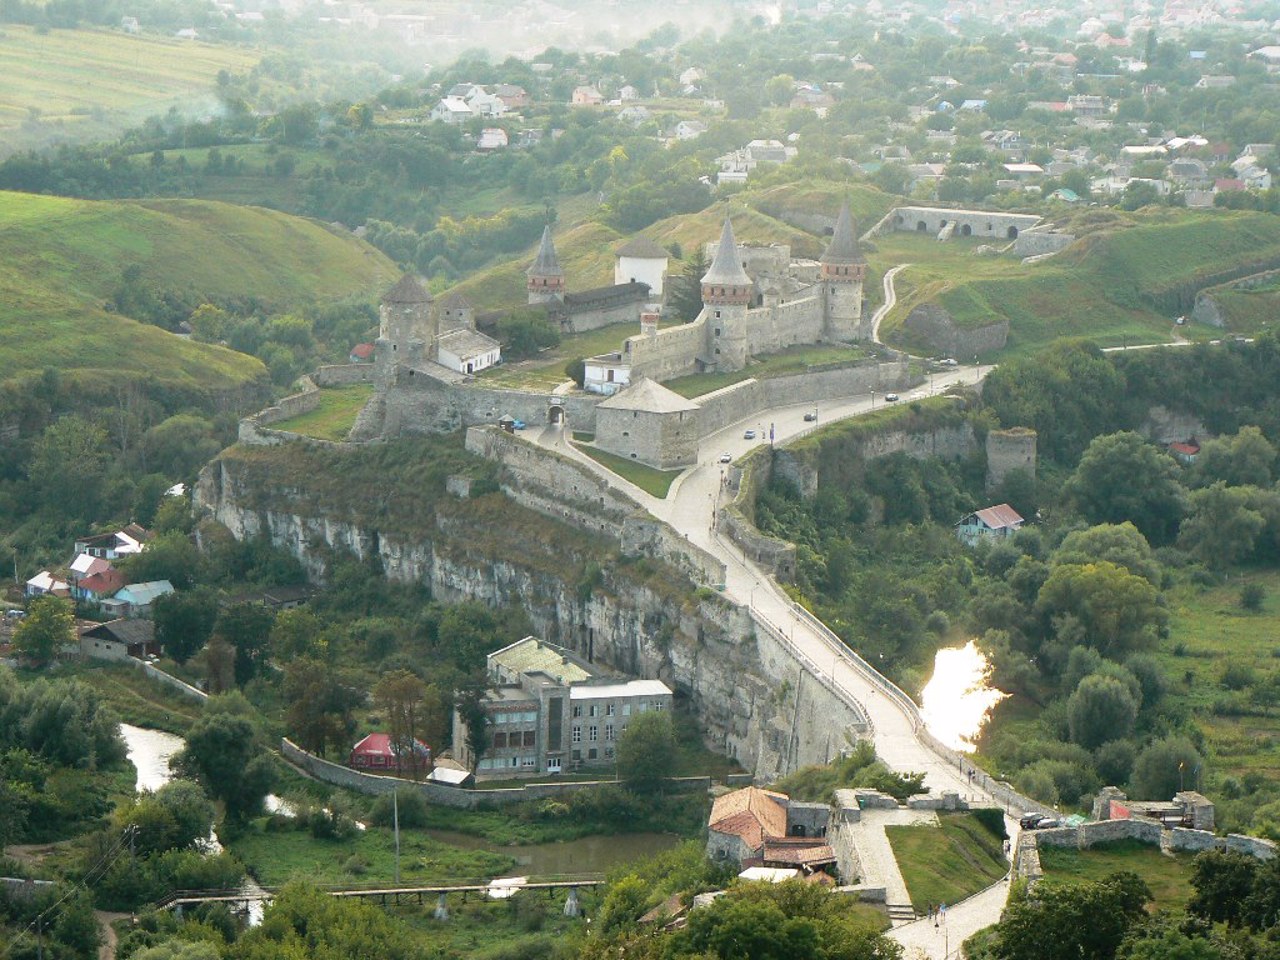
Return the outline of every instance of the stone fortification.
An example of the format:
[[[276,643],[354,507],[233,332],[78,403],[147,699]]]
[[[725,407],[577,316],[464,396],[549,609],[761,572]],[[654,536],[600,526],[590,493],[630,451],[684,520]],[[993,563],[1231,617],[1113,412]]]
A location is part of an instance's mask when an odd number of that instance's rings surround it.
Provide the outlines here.
[[[1050,225],[1040,225],[1020,231],[1013,245],[1013,254],[1027,259],[1031,257],[1039,258],[1046,257],[1064,250],[1076,240],[1076,235],[1058,232]]]
[[[1023,837],[1033,844],[1081,849],[1122,840],[1133,840],[1159,847],[1166,852],[1200,852],[1213,849],[1238,851],[1265,861],[1277,855],[1277,844],[1267,839],[1234,834],[1222,838],[1208,831],[1179,827],[1165,829],[1155,819],[1133,818],[1090,822],[1076,826],[1024,832]]]
[[[1041,221],[1040,216],[993,211],[955,209],[942,206],[912,206],[900,206],[891,212],[874,228],[879,232],[918,232],[936,236],[949,225],[954,225],[952,236],[1007,241],[1018,239],[1021,233],[1034,227]]]
[[[932,350],[945,356],[967,360],[976,355],[989,354],[1004,348],[1007,342],[1009,327],[1008,321],[1004,320],[974,328],[961,328],[956,325],[948,312],[938,304],[925,303],[916,306],[908,314],[903,323],[904,329],[912,336],[926,341]]]
[[[1036,474],[1037,452],[1037,432],[1029,428],[1016,427],[1009,429],[993,429],[988,432],[986,440],[987,472],[986,485],[989,490],[999,485],[1012,471],[1021,470],[1034,479]]]
[[[349,363],[320,366],[311,376],[312,381],[318,386],[323,388],[374,382],[375,369],[373,365],[368,363]]]
[[[261,445],[275,445],[295,439],[299,436],[290,432],[271,430],[269,425],[312,411],[320,405],[319,389],[310,377],[303,377],[300,382],[301,388],[299,392],[283,398],[255,414],[240,420],[238,426],[238,438],[240,442]]]
[[[1236,290],[1244,291],[1274,287],[1280,279],[1280,270],[1268,270],[1233,281],[1200,290],[1196,295],[1190,317],[1199,322],[1219,328],[1226,328],[1227,322],[1217,298],[1221,292]]]
[[[755,504],[758,496],[770,480],[777,460],[770,448],[758,447],[726,472],[726,492],[733,497],[716,512],[716,527],[727,535],[743,553],[782,583],[794,583],[796,549],[794,544],[762,533],[755,525]]]

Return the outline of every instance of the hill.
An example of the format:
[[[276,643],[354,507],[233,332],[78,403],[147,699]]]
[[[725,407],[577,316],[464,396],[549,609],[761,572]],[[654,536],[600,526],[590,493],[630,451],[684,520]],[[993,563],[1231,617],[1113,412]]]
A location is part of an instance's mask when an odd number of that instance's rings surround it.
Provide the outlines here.
[[[98,202],[0,192],[0,361],[0,381],[54,366],[66,377],[87,385],[142,373],[161,386],[201,393],[231,390],[266,376],[258,360],[224,348],[193,342],[104,309],[126,266],[138,265],[141,282],[159,291],[174,290],[216,298],[252,298],[277,307],[368,292],[370,296],[393,280],[397,272],[381,253],[354,237],[336,234],[320,224],[267,210],[199,201]]]
[[[5,24],[0,36],[0,74],[6,81],[0,88],[0,156],[53,143],[85,140],[116,134],[129,125],[197,97],[214,106],[213,92],[218,71],[243,72],[258,62],[260,53],[246,48],[91,29],[38,31],[28,26]]]
[[[1171,337],[1173,316],[1190,312],[1196,291],[1206,286],[1280,266],[1280,218],[1261,213],[1216,211],[1194,212],[1164,209],[1128,215],[1114,211],[1091,211],[1063,228],[1082,233],[1077,242],[1057,257],[1027,265],[1009,257],[975,257],[978,241],[953,240],[941,245],[931,239],[899,234],[878,238],[872,261],[882,268],[898,261],[914,264],[898,278],[899,303],[881,330],[889,341],[927,351],[928,345],[912,343],[902,335],[901,322],[913,307],[932,302],[946,309],[959,329],[970,329],[1006,319],[1010,325],[1007,352],[1026,353],[1060,337],[1089,337],[1104,345],[1166,341]],[[1207,328],[1188,328],[1187,335],[1211,335]]]

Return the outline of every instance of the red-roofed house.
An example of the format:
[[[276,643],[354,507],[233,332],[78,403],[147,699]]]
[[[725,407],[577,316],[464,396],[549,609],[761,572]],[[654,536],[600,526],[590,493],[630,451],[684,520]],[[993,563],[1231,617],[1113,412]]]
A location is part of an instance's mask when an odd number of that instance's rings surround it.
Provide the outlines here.
[[[707,854],[714,860],[731,860],[741,865],[758,865],[815,869],[836,863],[834,852],[824,839],[829,810],[825,805],[793,802],[785,795],[751,786],[716,798],[708,822]]]
[[[126,584],[126,579],[124,574],[108,565],[107,569],[87,576],[72,585],[72,594],[76,599],[90,603],[100,603],[118,593]]]
[[[374,359],[375,346],[370,343],[361,343],[352,347],[349,356],[349,360],[353,363],[370,362]]]
[[[1171,442],[1167,448],[1171,455],[1182,463],[1189,465],[1194,463],[1201,449],[1199,443],[1194,439],[1184,442]]]
[[[1004,503],[971,513],[960,520],[956,525],[957,536],[968,545],[973,546],[982,538],[1000,539],[1011,536],[1025,523],[1024,519],[1008,504]]]
[[[373,733],[366,736],[353,747],[349,757],[348,765],[356,769],[367,770],[401,772],[411,766],[408,756],[402,759],[398,754],[388,733]],[[430,748],[415,738],[414,743],[414,751],[417,755],[419,769],[424,772],[430,767]]]

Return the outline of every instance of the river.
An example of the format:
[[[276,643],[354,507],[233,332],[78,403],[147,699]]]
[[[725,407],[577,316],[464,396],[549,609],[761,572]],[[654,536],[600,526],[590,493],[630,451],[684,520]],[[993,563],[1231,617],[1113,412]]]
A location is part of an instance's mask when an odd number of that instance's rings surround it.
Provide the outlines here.
[[[922,691],[921,717],[929,731],[947,746],[957,750],[972,752],[976,747],[976,741],[992,709],[1008,695],[990,685],[990,663],[973,640],[963,647],[939,650],[936,654],[933,675]]]

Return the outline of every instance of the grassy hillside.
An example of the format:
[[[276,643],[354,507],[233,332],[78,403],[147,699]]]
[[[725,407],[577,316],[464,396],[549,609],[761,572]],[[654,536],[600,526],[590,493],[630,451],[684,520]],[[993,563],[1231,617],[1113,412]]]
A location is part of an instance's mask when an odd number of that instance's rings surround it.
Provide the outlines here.
[[[131,370],[173,387],[200,391],[229,389],[265,376],[259,361],[226,349],[187,341],[155,327],[141,324],[103,309],[127,265],[138,264],[144,281],[153,288],[224,298],[254,297],[276,306],[379,290],[394,279],[395,271],[381,254],[357,239],[336,235],[321,225],[270,211],[197,201],[95,202],[0,192],[0,367],[3,379],[53,366],[69,377],[112,378]]]
[[[45,144],[102,137],[178,103],[191,104],[194,97],[206,98],[210,104],[218,70],[241,72],[258,63],[259,53],[249,49],[164,38],[132,36],[120,32],[95,29],[53,30],[41,33],[28,26],[5,24],[0,36],[0,117],[0,156]]]
[[[901,322],[918,303],[934,302],[946,308],[960,328],[975,328],[1004,319],[1010,323],[1008,353],[1027,353],[1058,337],[1089,337],[1105,345],[1168,341],[1173,333],[1172,317],[1189,311],[1196,291],[1206,285],[1280,265],[1280,217],[1248,212],[1195,212],[1164,210],[1151,214],[1095,213],[1078,224],[1084,236],[1061,255],[1028,266],[1011,257],[975,256],[980,240],[953,240],[942,245],[931,239],[901,233],[879,238],[872,260],[881,269],[899,261],[913,264],[898,279],[899,303],[881,330],[891,342],[922,348],[903,339]],[[1182,332],[1189,336],[1212,336],[1208,329],[1191,327]]]

